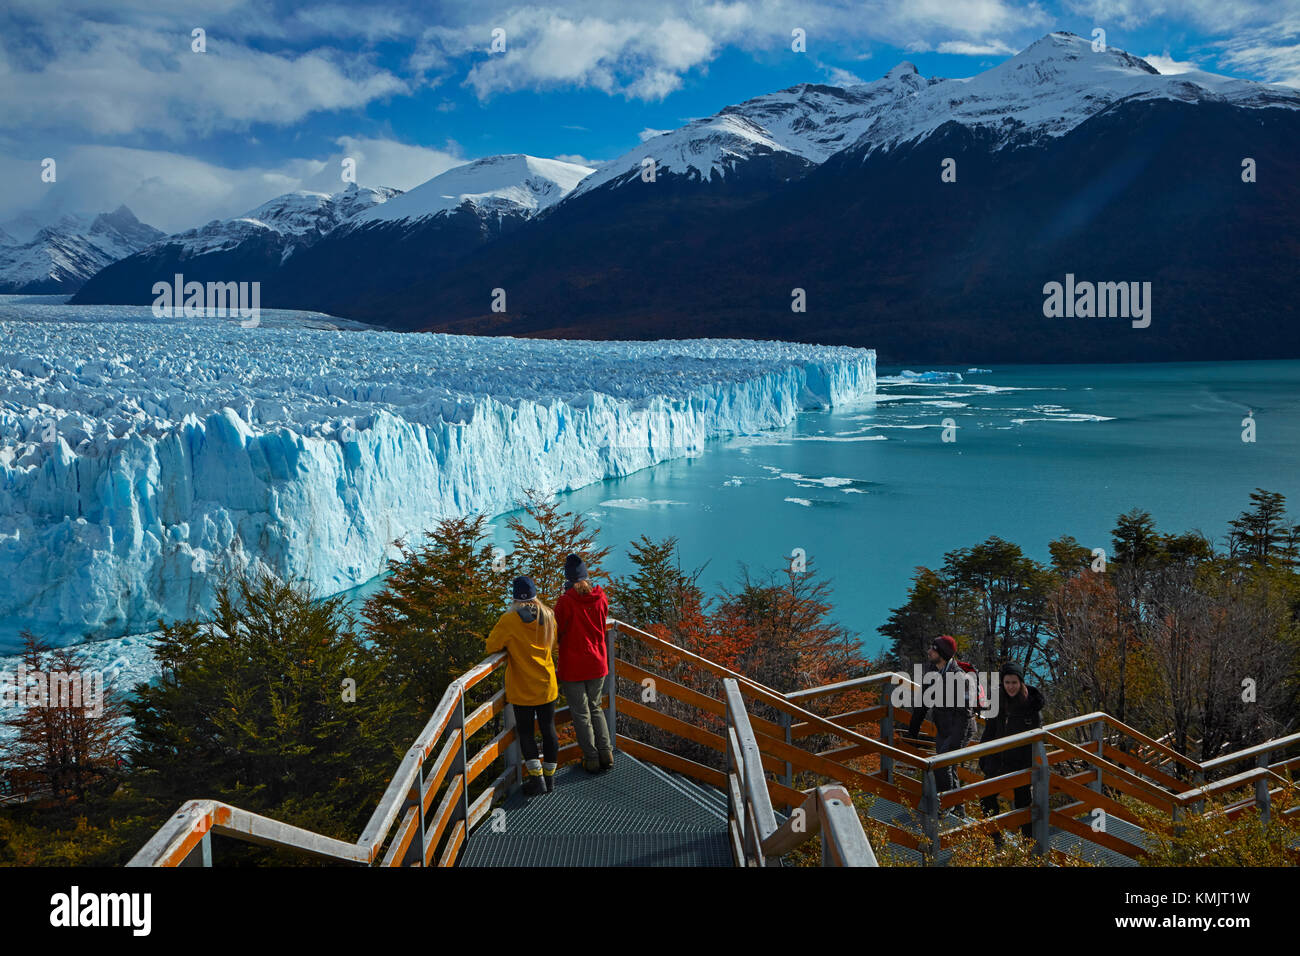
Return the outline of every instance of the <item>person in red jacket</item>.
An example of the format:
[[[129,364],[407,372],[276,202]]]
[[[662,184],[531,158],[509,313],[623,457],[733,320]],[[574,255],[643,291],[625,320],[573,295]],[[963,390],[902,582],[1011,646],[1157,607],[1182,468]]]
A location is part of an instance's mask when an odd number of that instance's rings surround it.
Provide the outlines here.
[[[566,589],[556,602],[554,609],[559,649],[557,675],[569,706],[585,770],[594,774],[613,766],[613,747],[601,702],[608,666],[606,627],[609,601],[601,586],[590,583],[587,566],[580,555],[570,554],[565,561]]]

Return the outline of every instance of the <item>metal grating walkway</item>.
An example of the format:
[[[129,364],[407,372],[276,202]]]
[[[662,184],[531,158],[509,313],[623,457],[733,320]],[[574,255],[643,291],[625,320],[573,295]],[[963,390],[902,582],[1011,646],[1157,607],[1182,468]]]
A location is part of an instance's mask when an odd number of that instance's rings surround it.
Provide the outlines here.
[[[721,816],[703,800],[679,786],[664,773],[622,753],[617,753],[614,769],[594,776],[573,763],[557,771],[555,792],[527,798],[520,789],[474,829],[457,865],[469,867],[523,866],[733,866],[726,833],[725,808]]]

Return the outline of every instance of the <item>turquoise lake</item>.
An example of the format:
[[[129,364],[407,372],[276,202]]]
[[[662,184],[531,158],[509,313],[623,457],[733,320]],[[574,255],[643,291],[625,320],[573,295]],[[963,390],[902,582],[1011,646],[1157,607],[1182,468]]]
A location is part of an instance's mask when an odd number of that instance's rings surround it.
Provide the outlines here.
[[[741,561],[757,570],[782,567],[796,547],[833,581],[836,616],[873,651],[884,643],[876,629],[903,600],[915,566],[940,566],[945,552],[996,535],[1019,544],[1031,558],[1047,560],[1049,541],[1065,533],[1110,552],[1110,533],[1118,514],[1135,507],[1151,512],[1160,531],[1200,530],[1221,544],[1228,522],[1248,506],[1248,494],[1258,486],[1285,494],[1297,516],[1300,509],[1300,361],[1142,365],[1000,367],[987,374],[965,374],[961,384],[885,384],[897,369],[882,368],[878,399],[865,407],[802,414],[790,427],[761,435],[715,442],[702,454],[563,494],[563,507],[589,515],[614,553],[607,569],[617,574],[630,570],[625,548],[641,535],[678,537],[684,568],[706,567],[699,581],[711,593],[734,581]],[[1253,412],[1256,441],[1244,443],[1242,419]],[[955,441],[943,442],[943,419],[953,420]],[[500,542],[507,541],[503,518],[495,520]]]

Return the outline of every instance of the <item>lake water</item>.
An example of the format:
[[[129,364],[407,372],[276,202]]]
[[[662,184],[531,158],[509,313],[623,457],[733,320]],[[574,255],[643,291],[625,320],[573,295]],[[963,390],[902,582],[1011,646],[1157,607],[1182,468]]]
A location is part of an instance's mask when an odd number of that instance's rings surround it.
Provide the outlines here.
[[[564,508],[588,514],[599,527],[603,543],[616,548],[608,569],[618,574],[630,570],[625,548],[641,535],[678,538],[684,567],[706,566],[700,581],[710,593],[734,581],[741,561],[757,570],[780,567],[797,547],[834,582],[837,619],[859,634],[866,649],[884,644],[876,629],[903,602],[915,566],[939,567],[946,552],[996,535],[1019,544],[1031,558],[1047,560],[1049,540],[1070,533],[1086,546],[1110,549],[1110,532],[1118,515],[1136,506],[1151,513],[1162,531],[1199,530],[1221,542],[1229,521],[1248,506],[1248,494],[1257,486],[1284,493],[1300,516],[1300,361],[1138,365],[1002,367],[987,374],[965,374],[961,384],[882,383],[877,401],[861,408],[804,413],[788,429],[715,443],[706,453],[562,495]],[[1243,442],[1243,418],[1253,412],[1256,442]],[[495,520],[499,542],[507,542],[503,518]],[[944,442],[944,419],[951,419],[953,442]]]
[[[741,561],[758,570],[779,568],[797,547],[834,582],[835,615],[873,652],[884,644],[876,630],[904,599],[915,566],[940,566],[945,552],[997,535],[1017,543],[1034,559],[1047,560],[1049,540],[1070,533],[1086,546],[1109,548],[1115,516],[1137,506],[1152,513],[1161,531],[1200,530],[1219,541],[1256,486],[1286,494],[1296,513],[1300,507],[1300,361],[1102,366],[1005,367],[952,384],[889,383],[885,368],[877,400],[862,407],[804,414],[783,430],[714,443],[702,454],[564,494],[563,507],[589,515],[614,549],[607,569],[618,575],[630,570],[625,548],[641,535],[678,538],[684,567],[706,566],[699,582],[711,593],[734,581]],[[156,677],[152,635],[135,635],[81,646],[88,663],[126,686]],[[1242,418],[1253,412],[1256,442],[1242,442]],[[350,593],[357,603],[383,584],[378,579]],[[504,516],[492,522],[500,544],[508,543]],[[17,667],[17,657],[0,657],[0,670]],[[950,418],[955,441],[944,442],[944,420]],[[8,734],[0,727],[0,751]]]

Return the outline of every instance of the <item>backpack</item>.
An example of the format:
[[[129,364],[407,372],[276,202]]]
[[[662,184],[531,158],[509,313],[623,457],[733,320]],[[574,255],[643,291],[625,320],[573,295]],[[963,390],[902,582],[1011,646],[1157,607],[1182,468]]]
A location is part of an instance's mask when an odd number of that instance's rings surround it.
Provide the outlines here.
[[[977,698],[977,704],[965,708],[969,717],[974,717],[984,712],[988,707],[987,697],[983,687],[978,681],[978,672],[973,664],[958,659],[955,664],[965,673],[973,675]]]

